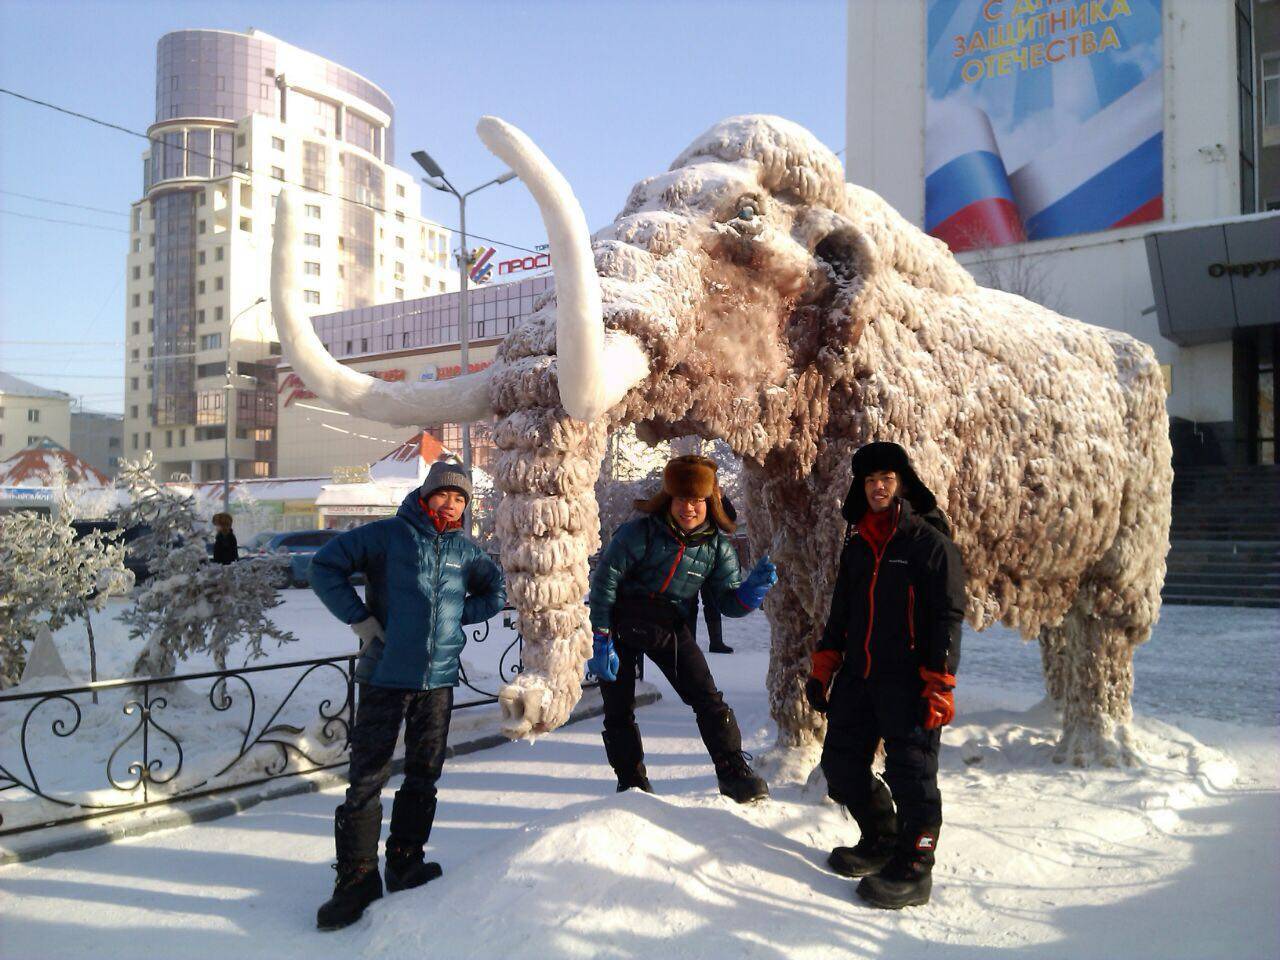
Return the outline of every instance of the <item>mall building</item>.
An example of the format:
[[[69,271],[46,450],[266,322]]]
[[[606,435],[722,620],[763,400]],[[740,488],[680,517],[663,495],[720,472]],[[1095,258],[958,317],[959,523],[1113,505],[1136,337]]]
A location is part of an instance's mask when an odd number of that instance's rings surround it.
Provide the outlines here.
[[[448,262],[450,231],[420,216],[420,189],[413,175],[394,167],[394,105],[385,92],[362,75],[258,31],[185,30],[163,35],[157,46],[155,122],[147,129],[153,143],[142,157],[142,196],[134,205],[127,265],[124,456],[133,459],[150,449],[165,480],[178,473],[199,482],[223,478],[229,458],[234,478],[278,476],[276,381],[271,358],[276,337],[269,310],[269,275],[275,200],[284,185],[300,191],[305,223],[295,255],[307,305],[316,315],[456,290],[457,274]]]
[[[1280,1],[1249,0],[849,0],[846,176],[878,192],[915,224],[946,241],[980,282],[1027,296],[1070,316],[1130,334],[1153,346],[1165,370],[1175,466],[1276,464],[1274,378],[1280,339],[1280,110]]]

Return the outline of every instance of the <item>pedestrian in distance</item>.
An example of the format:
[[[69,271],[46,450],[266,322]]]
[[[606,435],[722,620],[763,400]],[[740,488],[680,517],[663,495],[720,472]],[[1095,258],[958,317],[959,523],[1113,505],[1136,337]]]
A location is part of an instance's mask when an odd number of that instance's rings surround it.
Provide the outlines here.
[[[638,658],[646,656],[661,669],[682,701],[694,710],[698,729],[712,759],[721,793],[742,804],[768,797],[767,783],[753,771],[743,753],[740,729],[693,638],[689,620],[690,601],[705,585],[723,615],[742,618],[759,608],[778,575],[768,556],[762,557],[744,581],[728,535],[736,528],[723,509],[714,460],[688,454],[673,459],[665,466],[662,489],[649,499],[635,502],[642,515],[620,526],[604,552],[592,578],[589,598],[594,650],[587,667],[599,679],[604,705],[604,742],[607,758],[617,777],[619,791],[636,788],[652,793],[644,762],[642,740],[633,709]]]
[[[219,564],[229,564],[235,562],[238,558],[238,544],[233,529],[233,519],[230,513],[220,512],[213,515],[212,522],[216,531],[212,554],[212,561]]]
[[[821,760],[830,798],[848,808],[862,833],[856,846],[833,849],[828,862],[838,874],[861,879],[856,892],[873,906],[892,909],[928,903],[942,814],[937,776],[941,729],[954,719],[953,694],[966,601],[963,563],[935,498],[918,477],[905,450],[894,442],[866,444],[853,455],[853,480],[842,509],[848,525],[827,624],[816,649],[805,692],[812,708],[827,715],[828,725]],[[882,738],[885,750],[884,781],[872,774],[872,763]]]
[[[384,891],[376,854],[382,819],[381,792],[390,775],[392,757],[402,722],[405,726],[405,776],[394,798],[386,847],[385,881],[388,893],[416,887],[442,875],[439,863],[425,861],[424,851],[434,818],[461,652],[465,643],[463,625],[487,621],[505,606],[505,584],[500,568],[462,532],[461,523],[472,489],[470,475],[458,464],[443,461],[433,464],[423,484],[403,501],[396,516],[353,529],[327,543],[313,558],[310,576],[312,588],[332,613],[350,626],[362,643],[354,674],[360,690],[355,721],[350,734],[349,784],[344,802],[335,810],[336,883],[333,895],[318,911],[317,926],[325,931],[351,925]],[[349,580],[358,571],[367,577],[366,598],[362,601]]]
[[[709,642],[708,652],[720,654],[733,654],[733,648],[724,644],[722,618],[711,589],[704,583],[703,588],[691,599],[691,611],[689,617],[690,629],[696,643],[698,606],[700,599]],[[721,502],[725,515],[736,524],[737,520],[736,510],[728,497],[721,495]]]

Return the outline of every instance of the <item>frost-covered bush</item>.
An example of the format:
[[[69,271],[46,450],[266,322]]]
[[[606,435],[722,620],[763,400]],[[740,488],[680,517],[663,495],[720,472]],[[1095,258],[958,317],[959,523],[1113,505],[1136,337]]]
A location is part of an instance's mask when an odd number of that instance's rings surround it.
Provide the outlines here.
[[[26,659],[26,644],[33,640],[38,623],[45,622],[54,631],[76,618],[82,618],[86,625],[92,681],[97,679],[96,654],[91,614],[103,610],[109,595],[127,593],[133,584],[133,576],[124,566],[124,549],[118,532],[93,531],[78,541],[71,523],[72,505],[64,499],[57,514],[48,517],[26,512],[0,516],[0,689],[19,681]]]
[[[276,626],[266,612],[281,603],[274,585],[285,560],[276,557],[250,558],[227,565],[211,564],[204,544],[210,535],[206,524],[197,517],[194,498],[157,483],[149,454],[143,461],[122,463],[118,481],[128,492],[130,503],[113,514],[123,527],[144,526],[147,531],[131,545],[155,574],[134,594],[134,602],[121,619],[129,625],[131,637],[146,639],[132,671],[139,675],[161,676],[173,674],[176,663],[198,653],[209,653],[220,670],[225,668],[230,647],[243,640],[246,661],[264,657],[263,641],[269,638],[280,644],[297,640],[291,633]]]

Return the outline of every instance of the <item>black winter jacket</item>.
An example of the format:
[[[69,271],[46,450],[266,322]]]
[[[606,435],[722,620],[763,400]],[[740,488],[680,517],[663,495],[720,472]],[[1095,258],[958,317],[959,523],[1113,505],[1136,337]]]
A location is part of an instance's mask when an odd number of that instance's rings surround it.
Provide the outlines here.
[[[936,510],[919,516],[905,500],[897,500],[899,515],[896,526],[879,557],[854,523],[846,534],[829,617],[817,649],[840,651],[844,657],[843,668],[865,678],[918,678],[918,667],[955,674],[959,661],[961,629],[966,606],[965,573],[959,552],[946,532],[946,522]]]
[[[238,546],[236,538],[233,532],[224,533],[220,532],[216,534],[212,554],[213,563],[228,564],[235,562],[238,558]]]

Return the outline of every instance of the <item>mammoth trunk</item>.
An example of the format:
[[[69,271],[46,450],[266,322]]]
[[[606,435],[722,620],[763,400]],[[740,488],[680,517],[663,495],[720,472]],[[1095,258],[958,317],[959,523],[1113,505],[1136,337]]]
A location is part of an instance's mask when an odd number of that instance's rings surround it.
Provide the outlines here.
[[[605,449],[606,428],[603,422],[587,423],[569,417],[550,395],[537,405],[515,410],[498,421],[494,437],[498,452],[494,480],[505,495],[497,511],[497,529],[510,600],[517,609],[523,640],[523,672],[500,695],[506,733],[513,737],[554,729],[565,722],[580,696],[585,663],[592,647],[588,608],[583,602],[588,588],[588,557],[599,548],[599,528],[594,486]],[[511,369],[497,386],[498,395],[512,389],[519,395],[555,389],[552,371],[532,367],[551,365],[545,356],[527,370]]]

